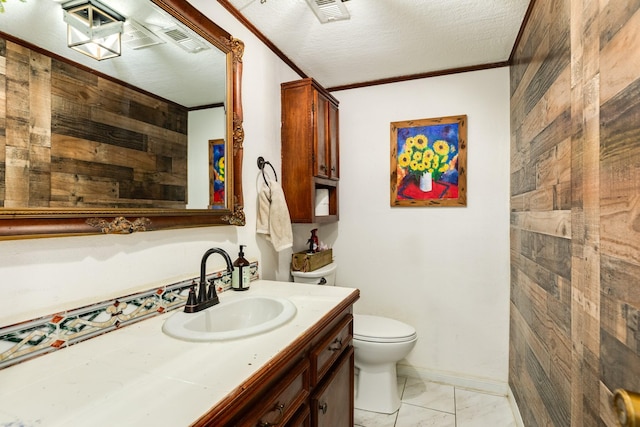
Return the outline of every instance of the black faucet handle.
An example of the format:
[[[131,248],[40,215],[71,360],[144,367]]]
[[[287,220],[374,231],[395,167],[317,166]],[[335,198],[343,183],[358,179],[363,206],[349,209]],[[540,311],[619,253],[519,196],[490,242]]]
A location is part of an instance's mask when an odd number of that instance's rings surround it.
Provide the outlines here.
[[[215,305],[219,303],[219,298],[216,292],[215,284],[211,283],[208,288],[207,297],[207,302],[208,306]]]
[[[193,283],[189,289],[187,300],[185,307],[185,311],[190,312],[192,311],[188,311],[191,307],[195,307],[197,304],[197,300],[195,288],[195,287]]]

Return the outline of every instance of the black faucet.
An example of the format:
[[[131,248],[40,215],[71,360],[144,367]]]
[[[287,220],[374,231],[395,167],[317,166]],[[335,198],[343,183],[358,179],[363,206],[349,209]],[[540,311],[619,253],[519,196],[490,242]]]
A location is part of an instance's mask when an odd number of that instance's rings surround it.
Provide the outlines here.
[[[207,287],[206,278],[206,263],[209,256],[215,253],[220,254],[224,258],[227,265],[227,270],[230,275],[233,271],[233,265],[230,256],[223,249],[217,248],[212,248],[207,250],[203,256],[201,262],[200,281],[198,287],[198,292],[196,297],[195,283],[191,286],[184,312],[189,313],[194,313],[205,309],[219,303],[219,299],[215,290],[215,286],[212,282]]]

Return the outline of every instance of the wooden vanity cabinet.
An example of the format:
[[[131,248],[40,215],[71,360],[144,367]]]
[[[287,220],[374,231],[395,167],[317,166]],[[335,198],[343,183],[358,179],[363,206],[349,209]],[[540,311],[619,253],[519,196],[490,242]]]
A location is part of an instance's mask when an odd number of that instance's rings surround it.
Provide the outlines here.
[[[281,84],[281,145],[282,167],[282,185],[289,209],[292,223],[315,223],[334,222],[338,220],[339,151],[339,101],[311,78]],[[316,215],[316,192],[320,189],[327,190],[329,195],[329,215]]]
[[[305,335],[299,338],[281,351],[281,353],[191,426],[230,427],[270,427],[275,426],[298,427],[349,427],[353,426],[354,396],[354,350],[352,345],[353,327],[352,305],[358,298],[357,294],[351,299],[346,301],[322,319]]]

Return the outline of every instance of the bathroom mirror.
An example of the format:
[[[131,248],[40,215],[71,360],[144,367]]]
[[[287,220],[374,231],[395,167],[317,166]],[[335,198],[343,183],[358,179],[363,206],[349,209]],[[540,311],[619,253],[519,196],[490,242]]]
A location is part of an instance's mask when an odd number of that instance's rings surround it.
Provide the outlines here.
[[[0,239],[104,233],[116,233],[217,225],[244,225],[242,185],[243,135],[241,91],[243,43],[233,37],[184,0],[104,0],[100,2],[125,16],[121,57],[97,61],[66,47],[66,26],[60,0],[28,0],[6,3],[0,35],[0,160]],[[194,207],[192,189],[199,187],[209,191],[209,139],[224,139],[222,200],[215,204],[202,203]],[[79,181],[88,181],[96,194],[75,194],[69,189],[77,187]],[[123,171],[139,180],[135,184],[117,182]],[[16,19],[26,5],[32,8],[25,25]],[[106,174],[96,177],[88,173],[96,164]],[[48,96],[30,96],[30,91],[41,90],[44,83]],[[127,193],[123,200],[113,201],[109,196],[116,192]],[[154,22],[161,15],[173,20],[175,25]],[[75,89],[68,83],[73,79],[84,83],[82,89]],[[142,55],[156,60],[152,65],[144,65]],[[151,169],[140,173],[138,165],[149,164]],[[61,171],[66,171],[66,181],[57,180]],[[192,122],[200,123],[196,133],[191,131]],[[198,169],[205,171],[199,177],[190,176]],[[25,79],[14,78],[19,68]],[[175,134],[181,142],[173,150]],[[192,62],[178,62],[183,56]],[[97,153],[99,160],[87,159]],[[98,137],[88,137],[89,129]],[[147,187],[153,190],[153,195],[146,194]],[[51,83],[56,72],[56,84]],[[128,114],[135,110],[136,118]]]

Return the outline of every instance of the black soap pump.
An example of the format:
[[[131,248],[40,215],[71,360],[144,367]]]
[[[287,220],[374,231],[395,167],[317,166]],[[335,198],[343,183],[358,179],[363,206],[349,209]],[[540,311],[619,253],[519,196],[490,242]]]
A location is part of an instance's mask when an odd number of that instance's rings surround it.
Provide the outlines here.
[[[316,234],[318,229],[312,229],[311,232],[311,236],[307,242],[309,244],[309,248],[307,252],[308,253],[314,253],[319,251],[319,240]]]
[[[240,245],[240,250],[237,259],[233,262],[232,285],[232,289],[236,291],[241,291],[248,290],[250,285],[250,264],[248,260],[244,258],[244,254],[243,249],[247,245]]]

